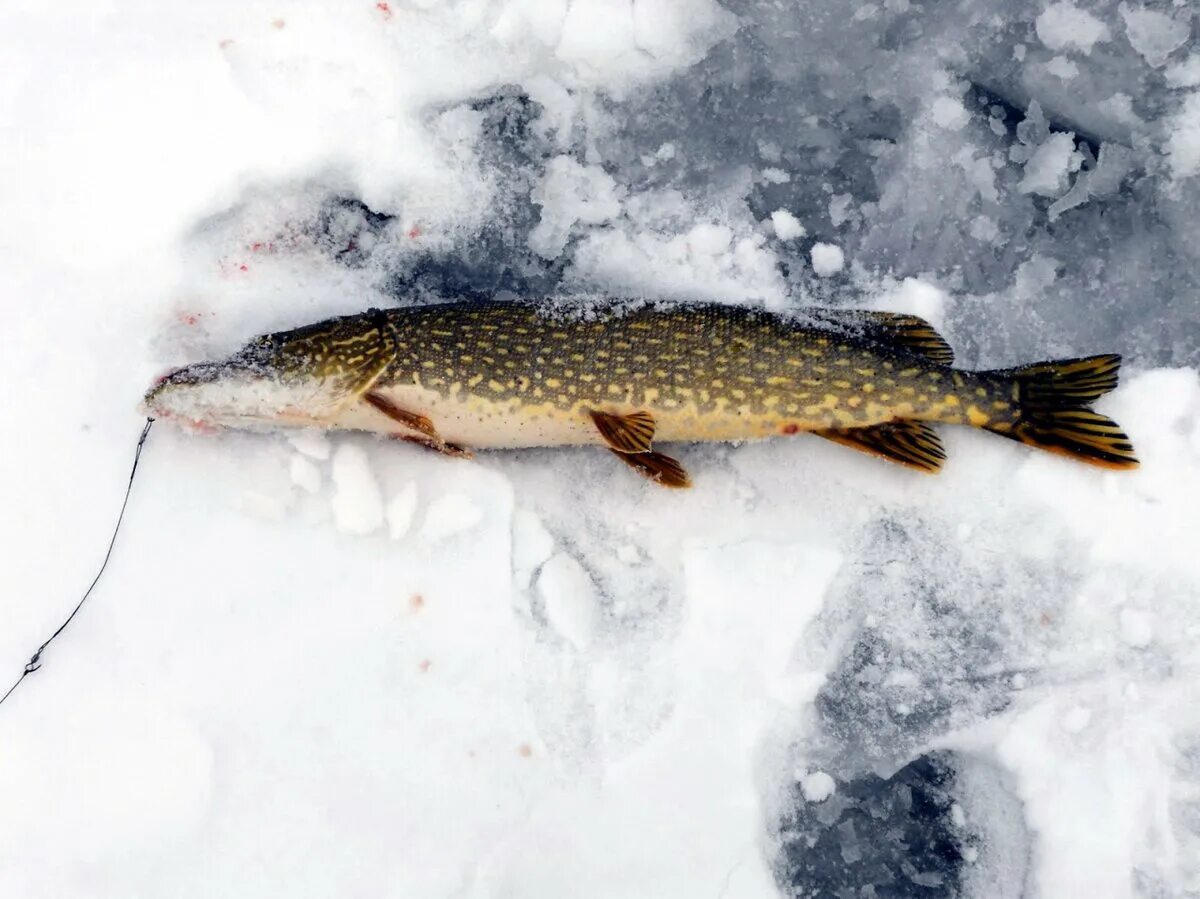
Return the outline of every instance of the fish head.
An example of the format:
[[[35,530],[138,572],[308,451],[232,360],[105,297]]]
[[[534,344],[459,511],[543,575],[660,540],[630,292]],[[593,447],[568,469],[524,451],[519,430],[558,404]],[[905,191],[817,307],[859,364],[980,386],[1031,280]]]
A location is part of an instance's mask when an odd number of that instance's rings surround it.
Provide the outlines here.
[[[321,426],[329,423],[339,407],[377,377],[395,355],[389,328],[361,317],[347,317],[295,330],[261,335],[224,360],[199,362],[170,371],[159,378],[143,398],[148,413],[201,432],[222,428],[261,429],[283,426]]]

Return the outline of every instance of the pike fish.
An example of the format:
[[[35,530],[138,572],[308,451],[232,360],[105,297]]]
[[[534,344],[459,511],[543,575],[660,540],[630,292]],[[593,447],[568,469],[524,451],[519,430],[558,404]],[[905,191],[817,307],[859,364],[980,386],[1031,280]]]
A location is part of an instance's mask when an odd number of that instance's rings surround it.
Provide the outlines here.
[[[689,487],[690,477],[679,461],[658,451],[659,442],[740,441],[807,432],[924,472],[938,472],[947,456],[933,424],[967,425],[1107,469],[1129,469],[1139,465],[1129,440],[1118,425],[1090,406],[1117,385],[1120,356],[1107,354],[984,371],[953,368],[953,350],[927,321],[912,315],[870,311],[809,310],[795,316],[729,305],[638,303],[580,311],[544,303],[473,301],[370,311],[258,337],[226,360],[190,364],[161,378],[144,397],[150,414],[202,429],[295,426],[380,432],[453,456],[471,456],[470,449],[590,445],[605,447],[634,470],[666,487]]]

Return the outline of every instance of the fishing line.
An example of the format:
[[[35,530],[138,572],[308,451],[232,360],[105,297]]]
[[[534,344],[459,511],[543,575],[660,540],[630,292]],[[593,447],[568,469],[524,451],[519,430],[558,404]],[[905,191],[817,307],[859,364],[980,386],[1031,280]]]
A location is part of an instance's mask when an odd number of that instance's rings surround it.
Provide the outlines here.
[[[104,572],[112,555],[116,540],[121,527],[144,445],[155,419],[148,417],[139,437],[136,447],[128,483],[111,539],[101,565],[91,583],[76,606],[62,623],[41,645],[26,664],[22,673],[7,691],[0,699],[0,705],[13,693],[25,678],[41,668],[41,656],[47,648],[67,627],[88,599]]]

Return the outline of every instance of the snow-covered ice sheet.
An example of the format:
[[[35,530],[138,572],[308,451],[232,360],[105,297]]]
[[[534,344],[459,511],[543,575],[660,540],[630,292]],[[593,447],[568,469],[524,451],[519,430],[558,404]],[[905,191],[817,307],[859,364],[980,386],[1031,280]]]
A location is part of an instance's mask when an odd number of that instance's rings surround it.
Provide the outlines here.
[[[1184,2],[971,0],[962,3],[519,0],[48,4],[9,0],[0,14],[0,287],[4,295],[0,672],[15,675],[90,580],[121,498],[143,391],[162,368],[226,352],[254,334],[370,307],[484,295],[633,294],[791,307],[825,304],[916,312],[940,326],[970,368],[1113,350],[1126,355],[1122,387],[1101,405],[1131,433],[1144,466],[1134,474],[1103,473],[978,433],[944,429],[951,461],[936,480],[813,439],[679,449],[697,484],[685,494],[654,489],[592,449],[487,453],[471,464],[359,435],[185,435],[161,423],[152,431],[116,554],[96,595],[0,713],[0,896],[368,896],[439,897],[1186,896],[1200,893],[1200,243],[1200,56],[1195,7]]]

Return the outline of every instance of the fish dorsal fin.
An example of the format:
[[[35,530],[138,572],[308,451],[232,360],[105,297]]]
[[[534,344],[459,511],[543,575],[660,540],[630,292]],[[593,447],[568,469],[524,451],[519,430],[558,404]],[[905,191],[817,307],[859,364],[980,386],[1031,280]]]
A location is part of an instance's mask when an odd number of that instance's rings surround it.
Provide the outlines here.
[[[656,428],[656,424],[652,414],[644,411],[637,411],[626,414],[617,414],[591,410],[590,414],[599,432],[611,449],[621,453],[638,453],[649,452]]]
[[[858,326],[867,339],[877,343],[895,345],[938,364],[950,366],[954,360],[953,350],[939,332],[925,319],[910,314],[864,310],[826,310],[819,312],[823,317],[847,326]]]
[[[935,431],[928,425],[920,422],[900,420],[870,427],[829,429],[813,432],[820,436],[837,443],[929,473],[938,473],[946,456],[941,442]]]

